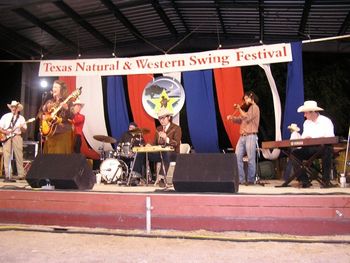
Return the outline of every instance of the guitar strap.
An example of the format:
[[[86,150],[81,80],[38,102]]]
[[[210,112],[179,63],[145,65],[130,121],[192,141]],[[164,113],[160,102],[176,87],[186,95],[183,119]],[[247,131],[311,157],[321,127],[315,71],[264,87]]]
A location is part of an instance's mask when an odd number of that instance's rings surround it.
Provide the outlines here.
[[[18,115],[17,113],[16,118],[14,118],[14,115],[13,115],[10,123],[8,129],[11,129],[9,128],[13,129],[14,128],[16,123],[19,118],[19,113]]]

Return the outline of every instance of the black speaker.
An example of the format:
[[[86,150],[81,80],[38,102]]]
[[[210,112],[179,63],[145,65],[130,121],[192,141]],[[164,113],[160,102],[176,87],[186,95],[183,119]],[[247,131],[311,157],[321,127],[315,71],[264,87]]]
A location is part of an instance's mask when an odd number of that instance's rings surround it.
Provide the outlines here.
[[[212,153],[199,153],[195,154],[178,154],[173,179],[173,184],[176,191],[183,192],[226,192],[237,193],[239,186],[239,180],[236,155],[234,153],[230,154]]]
[[[48,184],[53,185],[57,189],[80,189],[78,190],[92,189],[96,180],[96,178],[87,162],[85,156],[78,154],[41,154],[36,157],[31,166],[26,176],[26,179],[30,186],[34,188],[38,188]]]

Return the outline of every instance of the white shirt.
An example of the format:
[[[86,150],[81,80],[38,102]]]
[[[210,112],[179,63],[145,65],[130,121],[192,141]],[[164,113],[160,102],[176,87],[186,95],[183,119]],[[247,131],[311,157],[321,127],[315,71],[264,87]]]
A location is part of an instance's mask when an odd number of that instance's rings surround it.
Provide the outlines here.
[[[13,115],[12,113],[7,113],[3,115],[0,120],[0,127],[5,130],[9,130],[13,129],[13,133],[16,134],[21,134],[20,126],[24,127],[22,128],[27,129],[27,126],[25,122],[25,118],[21,115],[19,115],[14,127],[10,128],[9,129]],[[14,120],[18,117],[14,116]]]
[[[322,115],[319,115],[315,121],[307,120],[306,119],[303,125],[303,129],[302,138],[306,138],[309,137],[314,138],[327,137],[331,137],[335,136],[334,133],[334,126],[332,122],[329,118]]]

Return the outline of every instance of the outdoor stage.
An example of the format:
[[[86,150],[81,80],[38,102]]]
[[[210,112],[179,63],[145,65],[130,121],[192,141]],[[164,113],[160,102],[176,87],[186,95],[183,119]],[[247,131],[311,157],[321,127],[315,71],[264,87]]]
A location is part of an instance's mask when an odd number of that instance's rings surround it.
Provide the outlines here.
[[[292,181],[291,187],[281,188],[274,187],[283,183],[278,180],[263,181],[265,185],[240,185],[238,193],[180,193],[171,188],[166,189],[152,186],[119,186],[115,184],[96,184],[92,190],[81,191],[75,190],[44,190],[31,188],[25,180],[19,180],[15,183],[5,183],[0,181],[0,224],[11,224],[48,225],[61,228],[68,227],[83,227],[117,229],[132,229],[149,230],[153,229],[190,231],[201,229],[211,231],[249,231],[271,233],[303,235],[337,235],[350,234],[350,188],[336,188],[321,189],[317,182],[313,182],[313,186],[307,189],[297,188],[297,181]],[[150,209],[146,209],[148,201]]]

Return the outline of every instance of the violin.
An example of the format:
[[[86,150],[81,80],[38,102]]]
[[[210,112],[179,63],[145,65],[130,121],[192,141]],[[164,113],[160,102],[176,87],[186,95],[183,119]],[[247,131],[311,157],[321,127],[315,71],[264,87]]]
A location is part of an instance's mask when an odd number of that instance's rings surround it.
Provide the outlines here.
[[[247,104],[244,102],[240,105],[236,104],[234,104],[234,108],[238,109],[239,107],[245,112],[247,112],[252,104],[251,103]]]

